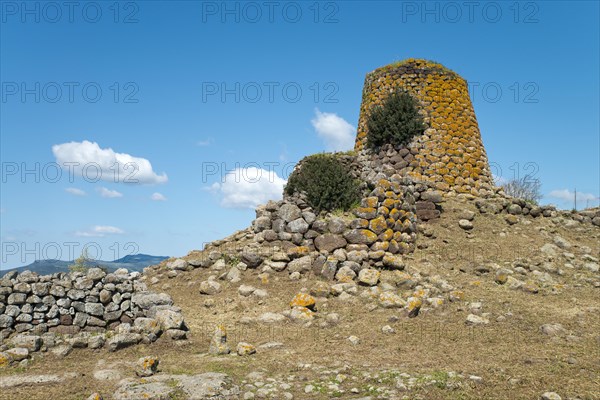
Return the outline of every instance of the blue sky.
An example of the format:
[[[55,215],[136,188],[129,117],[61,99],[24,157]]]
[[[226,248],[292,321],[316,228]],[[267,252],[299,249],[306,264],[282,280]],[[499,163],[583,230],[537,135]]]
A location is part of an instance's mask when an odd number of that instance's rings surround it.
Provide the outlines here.
[[[40,258],[73,258],[85,244],[91,246],[90,254],[109,261],[134,252],[178,256],[247,226],[254,217],[253,204],[277,197],[294,163],[307,154],[352,147],[365,73],[383,65],[409,57],[434,59],[468,79],[482,135],[494,173],[505,179],[532,173],[542,182],[543,202],[571,209],[573,190],[578,190],[578,208],[599,204],[599,2],[475,2],[471,9],[462,2],[274,2],[271,9],[263,2],[140,1],[136,2],[75,2],[71,10],[61,2],[2,2],[0,12],[1,154],[2,166],[1,211],[2,268],[21,266]],[[56,164],[66,168],[65,162],[81,162],[70,171],[64,168],[58,177]]]

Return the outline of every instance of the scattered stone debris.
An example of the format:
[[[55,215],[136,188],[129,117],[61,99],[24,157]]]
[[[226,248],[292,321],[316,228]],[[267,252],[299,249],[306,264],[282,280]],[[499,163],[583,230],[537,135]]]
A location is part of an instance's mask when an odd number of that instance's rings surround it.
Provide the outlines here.
[[[224,325],[217,325],[211,340],[209,349],[209,353],[213,355],[222,355],[229,354],[230,350],[229,346],[227,342],[227,333],[226,329]]]

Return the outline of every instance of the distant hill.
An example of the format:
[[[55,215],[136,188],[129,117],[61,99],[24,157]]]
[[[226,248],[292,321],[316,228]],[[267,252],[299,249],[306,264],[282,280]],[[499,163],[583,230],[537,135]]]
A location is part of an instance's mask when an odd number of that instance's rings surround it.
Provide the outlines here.
[[[164,260],[170,258],[165,256],[155,256],[143,254],[137,254],[135,255],[128,255],[114,261],[108,261],[96,260],[89,266],[98,266],[106,268],[110,273],[120,268],[125,268],[130,271],[137,271],[141,272],[145,267],[157,264]],[[69,272],[68,266],[74,263],[74,261],[66,261],[50,259],[46,260],[37,260],[30,264],[22,267],[0,271],[0,277],[10,271],[16,271],[21,272],[27,270],[43,275],[47,275],[59,272]]]

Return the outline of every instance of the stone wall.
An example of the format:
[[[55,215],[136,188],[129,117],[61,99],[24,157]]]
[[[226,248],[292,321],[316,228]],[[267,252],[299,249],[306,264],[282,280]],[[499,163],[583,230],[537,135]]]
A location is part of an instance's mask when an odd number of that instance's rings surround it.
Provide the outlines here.
[[[385,66],[367,74],[364,86],[355,149],[373,164],[381,163],[380,167],[394,170],[389,175],[396,173],[412,177],[416,181],[430,182],[434,188],[445,193],[468,193],[486,198],[494,193],[493,182],[473,107],[469,97],[467,82],[455,73],[438,64],[423,60],[410,59],[403,62]],[[387,154],[389,149],[384,149],[383,153],[371,151],[366,145],[368,132],[367,121],[373,107],[383,104],[389,94],[399,89],[406,90],[414,96],[420,104],[421,112],[428,127],[422,136],[416,137],[406,147]],[[389,162],[380,163],[386,156]]]
[[[510,196],[502,197],[498,196],[490,199],[475,199],[475,204],[480,213],[485,214],[505,214],[508,222],[516,223],[517,219],[509,217],[528,216],[535,218],[543,217],[550,218],[558,217],[574,221],[578,223],[589,223],[600,227],[600,208],[575,211],[557,210],[555,206],[549,205],[540,206],[529,203],[522,199],[509,197]]]
[[[251,227],[256,234],[255,240],[265,247],[284,250],[294,258],[302,258],[296,261],[285,258],[273,260],[271,256],[270,267],[275,270],[282,270],[287,267],[292,273],[295,268],[299,273],[310,269],[331,279],[342,266],[350,266],[357,273],[363,268],[380,267],[393,268],[401,263],[400,259],[394,256],[412,252],[415,248],[417,236],[417,215],[421,215],[425,220],[438,217],[442,196],[425,185],[414,184],[410,178],[405,178],[395,175],[390,179],[377,175],[379,179],[368,184],[374,186],[362,200],[360,206],[348,213],[337,215],[329,213],[315,214],[301,195],[288,196],[282,201],[276,202],[272,201],[256,209],[256,217]],[[355,173],[360,174],[360,169]]]
[[[86,272],[60,273],[44,276],[28,271],[20,273],[8,272],[0,281],[0,339],[4,340],[14,334],[45,335],[49,334],[64,335],[76,335],[80,333],[102,334],[108,331],[122,331],[133,335],[130,340],[152,342],[164,333],[175,340],[185,338],[187,329],[178,308],[174,307],[171,297],[163,293],[159,294],[148,291],[141,274],[123,269],[107,274],[101,268],[91,268]]]

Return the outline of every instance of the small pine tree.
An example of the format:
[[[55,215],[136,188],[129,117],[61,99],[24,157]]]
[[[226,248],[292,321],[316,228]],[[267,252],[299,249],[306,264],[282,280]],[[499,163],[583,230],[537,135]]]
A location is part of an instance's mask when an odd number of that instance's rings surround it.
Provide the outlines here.
[[[302,163],[290,176],[285,188],[286,194],[302,193],[306,194],[308,204],[317,211],[348,210],[357,204],[361,197],[359,182],[354,178],[348,168],[338,160],[335,154],[318,154],[306,158]]]
[[[68,266],[70,272],[86,272],[90,267],[90,265],[92,261],[89,257],[88,252],[86,247],[82,251],[81,255],[75,260],[74,259],[74,264],[69,265],[69,268]]]
[[[405,145],[409,143],[414,136],[422,134],[426,127],[424,122],[418,111],[418,103],[408,92],[401,90],[393,93],[385,100],[383,105],[377,106],[373,109],[367,121],[368,134],[367,141],[369,147],[375,148],[388,143],[397,146]]]

